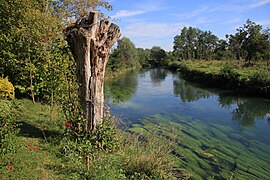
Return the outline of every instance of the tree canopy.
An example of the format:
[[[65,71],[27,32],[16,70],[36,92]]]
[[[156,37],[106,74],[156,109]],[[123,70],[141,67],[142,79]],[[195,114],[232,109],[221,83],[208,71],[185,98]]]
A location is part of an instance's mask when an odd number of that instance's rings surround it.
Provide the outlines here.
[[[202,60],[209,60],[214,59],[218,60],[227,59],[244,59],[249,63],[256,60],[265,60],[269,59],[269,51],[270,47],[269,34],[269,29],[263,30],[261,25],[256,24],[256,23],[249,20],[242,26],[244,27],[239,27],[234,35],[226,35],[226,40],[220,39],[209,31],[203,31],[197,28],[189,27],[185,27],[182,29],[180,34],[174,37],[174,45],[173,49],[174,55],[180,59],[187,60],[195,59]]]
[[[62,35],[64,27],[71,22],[73,18],[84,16],[87,11],[101,7],[111,10],[111,6],[107,1],[93,0],[84,1],[78,0],[69,1],[61,0],[5,0],[0,3],[0,75],[7,76],[16,88],[16,96],[30,96],[34,102],[37,98],[45,101],[54,99],[56,97],[61,98],[63,93],[69,88],[71,88],[71,82],[74,78],[73,75],[74,63],[66,44],[65,40]]]

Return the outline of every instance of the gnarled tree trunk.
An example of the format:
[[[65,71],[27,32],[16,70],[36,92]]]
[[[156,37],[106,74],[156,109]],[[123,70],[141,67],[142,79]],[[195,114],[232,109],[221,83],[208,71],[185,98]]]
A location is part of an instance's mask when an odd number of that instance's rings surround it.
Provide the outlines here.
[[[99,24],[97,21],[98,17],[98,12],[94,11],[90,12],[89,16],[84,18],[76,22],[73,26],[66,28],[66,39],[70,47],[70,49],[76,62],[77,73],[77,77],[79,82],[79,96],[85,119],[86,119],[85,130],[87,132],[94,130],[98,124],[102,122],[103,117],[104,101],[103,89],[105,70],[106,65],[108,60],[110,49],[114,45],[121,35],[119,27],[113,23],[111,24],[106,20],[101,20]]]

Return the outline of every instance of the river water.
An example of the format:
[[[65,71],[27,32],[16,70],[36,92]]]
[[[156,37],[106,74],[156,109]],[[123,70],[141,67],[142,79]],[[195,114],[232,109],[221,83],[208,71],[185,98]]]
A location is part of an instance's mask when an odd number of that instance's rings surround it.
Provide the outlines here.
[[[177,129],[176,135],[179,136],[180,142],[177,146],[174,153],[179,159],[178,166],[191,174],[193,179],[270,179],[270,99],[240,96],[235,94],[231,91],[211,88],[195,83],[184,80],[179,73],[173,72],[163,69],[152,69],[129,73],[122,77],[113,81],[107,82],[105,87],[106,100],[110,107],[111,114],[121,117],[123,121],[130,125],[131,129],[137,130],[138,127],[147,129],[144,122],[158,123],[168,131],[170,127]]]

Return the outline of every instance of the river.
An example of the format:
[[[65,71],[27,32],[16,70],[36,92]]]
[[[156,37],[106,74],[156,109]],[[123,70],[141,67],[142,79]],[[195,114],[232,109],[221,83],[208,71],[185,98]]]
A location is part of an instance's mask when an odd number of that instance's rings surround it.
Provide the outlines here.
[[[138,130],[138,127],[147,129],[146,123],[158,124],[168,130],[170,127],[176,129],[176,135],[179,136],[180,142],[177,146],[174,153],[179,159],[178,165],[188,173],[192,174],[193,179],[245,179],[249,178],[254,179],[270,179],[270,99],[242,96],[235,94],[231,91],[207,87],[203,85],[184,80],[179,73],[170,71],[163,69],[151,69],[128,73],[119,79],[105,83],[106,100],[108,105],[110,106],[111,114],[121,117],[125,123],[130,125],[131,130]]]

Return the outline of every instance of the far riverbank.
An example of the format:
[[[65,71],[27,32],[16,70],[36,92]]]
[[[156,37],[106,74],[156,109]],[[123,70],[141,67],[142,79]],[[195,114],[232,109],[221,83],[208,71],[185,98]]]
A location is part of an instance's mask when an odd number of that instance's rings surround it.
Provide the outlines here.
[[[188,61],[182,61],[172,62],[168,64],[168,68],[180,71],[183,77],[190,80],[213,86],[234,90],[242,94],[249,95],[254,95],[259,96],[270,97],[270,66],[265,63],[259,63],[252,66],[245,66],[244,62],[232,61],[199,61],[192,60]]]

